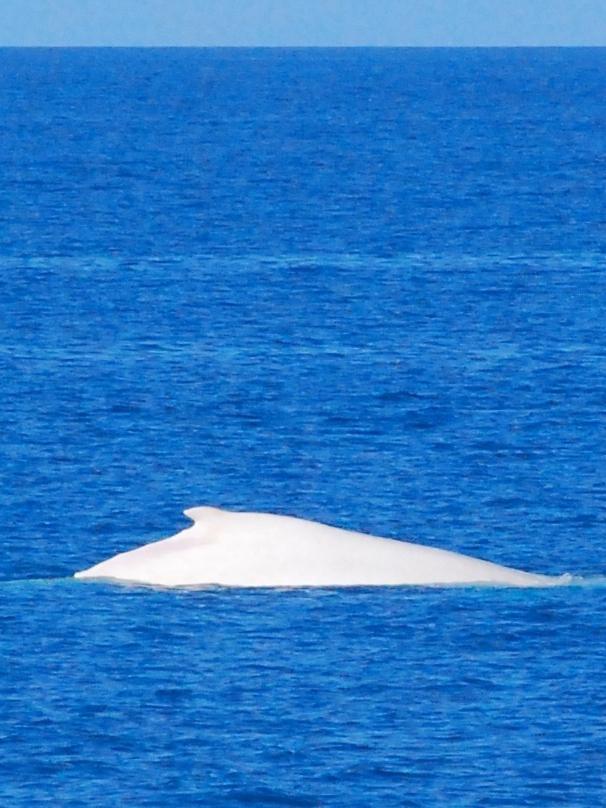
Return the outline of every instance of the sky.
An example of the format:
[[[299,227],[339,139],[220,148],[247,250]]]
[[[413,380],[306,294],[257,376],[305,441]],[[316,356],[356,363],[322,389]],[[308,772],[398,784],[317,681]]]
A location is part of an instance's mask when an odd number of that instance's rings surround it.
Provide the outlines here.
[[[606,45],[606,0],[0,0],[0,45],[25,46],[84,46],[89,45],[138,46],[385,46]]]

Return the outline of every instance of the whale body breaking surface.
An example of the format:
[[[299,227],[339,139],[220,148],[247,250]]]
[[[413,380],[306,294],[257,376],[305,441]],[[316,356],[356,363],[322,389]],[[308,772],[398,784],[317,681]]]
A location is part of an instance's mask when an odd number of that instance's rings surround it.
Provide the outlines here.
[[[233,587],[310,587],[416,585],[484,585],[526,587],[540,587],[560,584],[566,576],[557,577],[526,572],[450,551],[399,540],[376,537],[294,517],[262,513],[233,512],[205,506],[188,509],[184,512],[195,524],[172,536],[120,554],[75,574],[78,579],[105,579],[164,587],[196,587],[210,585]]]

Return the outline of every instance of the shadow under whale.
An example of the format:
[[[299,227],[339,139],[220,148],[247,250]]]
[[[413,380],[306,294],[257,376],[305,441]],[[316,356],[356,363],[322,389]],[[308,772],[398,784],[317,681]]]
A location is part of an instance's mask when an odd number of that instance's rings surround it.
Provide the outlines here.
[[[383,538],[346,530],[294,517],[263,513],[235,512],[204,506],[183,511],[195,524],[175,535],[120,554],[75,574],[78,579],[105,579],[166,587],[189,587],[211,585],[234,587],[315,587],[414,585],[484,585],[522,587],[545,587],[565,583],[571,576],[551,576],[526,572],[450,551],[399,540]]]

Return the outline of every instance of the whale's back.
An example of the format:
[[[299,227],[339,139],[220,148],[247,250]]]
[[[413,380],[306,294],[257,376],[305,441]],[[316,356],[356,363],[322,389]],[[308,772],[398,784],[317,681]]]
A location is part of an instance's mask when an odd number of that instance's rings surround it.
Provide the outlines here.
[[[151,543],[114,557],[75,575],[80,578],[108,578],[161,586],[190,586],[219,585],[239,587],[273,587],[387,585],[484,584],[519,586],[542,586],[553,580],[547,576],[535,575],[456,553],[403,541],[372,536],[294,517],[260,513],[231,512],[205,506],[189,509],[184,513],[195,522],[192,526],[167,539]]]

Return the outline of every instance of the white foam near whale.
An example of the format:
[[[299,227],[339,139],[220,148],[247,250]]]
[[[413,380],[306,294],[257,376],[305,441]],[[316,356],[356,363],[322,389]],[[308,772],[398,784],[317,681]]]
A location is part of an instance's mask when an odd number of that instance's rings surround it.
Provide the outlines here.
[[[525,572],[454,552],[398,540],[376,537],[294,517],[262,513],[232,512],[210,507],[196,507],[183,512],[195,522],[192,526],[170,537],[115,556],[75,575],[79,579],[108,579],[165,587],[217,585],[236,587],[384,586],[391,585],[486,585],[528,587],[550,586],[563,583],[569,576],[556,577]]]

